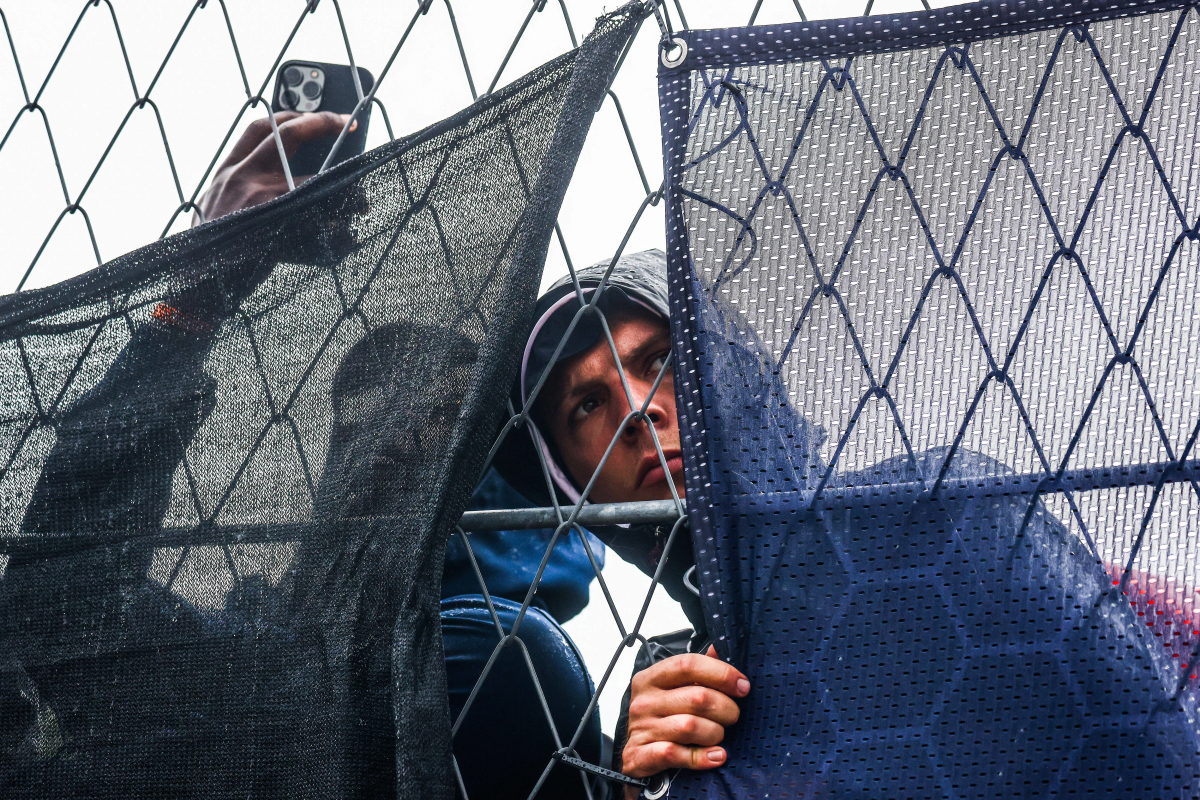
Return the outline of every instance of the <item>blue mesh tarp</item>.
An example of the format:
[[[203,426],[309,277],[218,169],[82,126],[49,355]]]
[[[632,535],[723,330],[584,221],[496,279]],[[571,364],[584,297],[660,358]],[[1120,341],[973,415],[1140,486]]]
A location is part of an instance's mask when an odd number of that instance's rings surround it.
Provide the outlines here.
[[[1196,442],[1200,426],[1200,54],[1200,11],[1190,3],[987,2],[916,14],[677,34],[682,43],[665,50],[660,83],[669,192],[668,237],[687,491],[702,601],[718,652],[749,676],[753,689],[726,740],[730,759],[722,770],[675,776],[671,797],[1200,797],[1200,732],[1194,691],[1199,627],[1193,617],[1200,507]]]

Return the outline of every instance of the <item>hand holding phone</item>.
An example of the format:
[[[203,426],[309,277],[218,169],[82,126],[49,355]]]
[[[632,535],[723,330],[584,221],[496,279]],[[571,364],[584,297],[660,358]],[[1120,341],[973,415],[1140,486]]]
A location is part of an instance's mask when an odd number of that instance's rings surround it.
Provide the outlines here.
[[[349,66],[319,62],[290,60],[281,65],[277,78],[272,105],[274,111],[353,113],[359,101],[359,94],[355,84],[354,74]],[[311,175],[318,172],[331,152],[339,134],[335,134],[306,142],[289,158],[289,166],[294,177]],[[356,127],[347,133],[330,162],[332,166],[364,152],[370,113],[369,104],[355,116]],[[359,83],[364,97],[373,88],[374,78],[366,69],[359,67],[357,71]]]
[[[250,123],[215,174],[209,188],[198,201],[199,208],[193,219],[193,226],[239,210],[266,202],[287,192],[288,186],[280,161],[278,146],[269,119],[264,117]],[[285,153],[294,153],[308,143],[336,137],[350,117],[330,112],[303,114],[296,112],[281,112],[275,116]],[[296,174],[294,179],[297,184],[307,176]]]
[[[290,60],[282,65],[278,74],[272,106],[279,132],[295,185],[318,172],[358,102],[358,95],[349,66]],[[279,158],[279,151],[269,118],[252,121],[213,177],[211,186],[198,201],[199,208],[193,217],[193,226],[268,201],[287,192],[288,186]],[[331,162],[331,166],[363,152],[370,113],[369,105],[357,115]],[[363,94],[370,91],[374,84],[373,76],[365,69],[357,68]]]

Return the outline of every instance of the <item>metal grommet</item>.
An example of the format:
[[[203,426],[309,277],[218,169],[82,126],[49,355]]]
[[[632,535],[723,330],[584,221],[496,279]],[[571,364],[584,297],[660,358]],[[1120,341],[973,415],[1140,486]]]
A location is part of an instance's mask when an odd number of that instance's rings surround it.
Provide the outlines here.
[[[669,777],[665,772],[651,778],[647,786],[642,792],[642,796],[648,800],[658,800],[665,796],[670,787],[671,782]]]
[[[669,40],[664,40],[661,47],[660,59],[662,64],[668,68],[673,68],[681,66],[685,60],[688,54],[688,47],[686,41],[682,38],[677,37]]]

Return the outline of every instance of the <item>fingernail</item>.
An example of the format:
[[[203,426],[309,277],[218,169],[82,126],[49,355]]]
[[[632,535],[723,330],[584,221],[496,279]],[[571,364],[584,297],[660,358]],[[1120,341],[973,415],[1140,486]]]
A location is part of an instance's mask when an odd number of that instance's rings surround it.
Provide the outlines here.
[[[738,691],[741,695],[745,695],[749,693],[750,689],[750,684],[748,680],[744,678],[740,678],[737,682],[737,687]]]
[[[357,126],[357,119],[355,119],[351,124],[348,131],[352,132],[356,130]]]
[[[712,748],[707,753],[707,757],[710,762],[714,764],[721,764],[725,759],[725,751],[721,748]]]

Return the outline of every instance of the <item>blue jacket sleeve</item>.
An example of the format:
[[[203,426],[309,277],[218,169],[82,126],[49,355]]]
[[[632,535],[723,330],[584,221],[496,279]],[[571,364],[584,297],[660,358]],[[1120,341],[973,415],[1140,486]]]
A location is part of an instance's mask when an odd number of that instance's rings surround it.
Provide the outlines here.
[[[553,529],[483,532],[470,534],[471,545],[489,593],[518,603],[523,602],[553,535]],[[566,537],[560,537],[548,560],[533,603],[548,611],[560,624],[577,615],[588,602],[589,585],[594,577],[594,571],[583,541],[577,533]],[[447,545],[442,591],[442,599],[482,592],[461,536],[455,535]],[[501,478],[495,470],[490,470],[477,488],[467,510],[507,509],[529,507],[528,501]],[[600,567],[604,562],[604,546],[588,532],[587,542]]]

